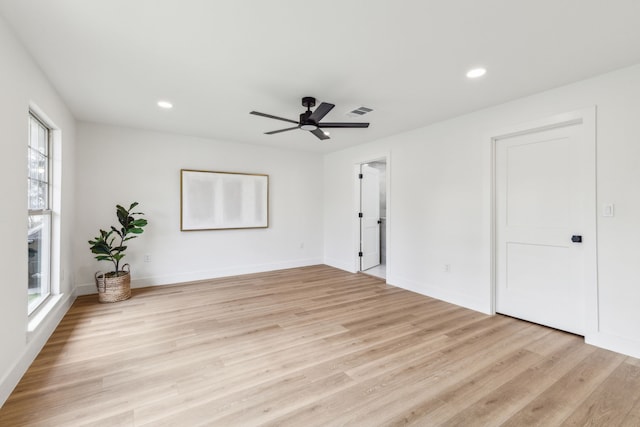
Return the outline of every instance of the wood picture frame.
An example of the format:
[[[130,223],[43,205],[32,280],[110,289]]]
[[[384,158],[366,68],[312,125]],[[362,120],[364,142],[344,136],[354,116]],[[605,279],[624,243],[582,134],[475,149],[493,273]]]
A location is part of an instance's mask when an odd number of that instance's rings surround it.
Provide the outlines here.
[[[181,169],[180,184],[180,231],[187,231],[237,229],[267,228],[269,224],[269,176],[264,174],[252,174],[233,172],[225,172]]]

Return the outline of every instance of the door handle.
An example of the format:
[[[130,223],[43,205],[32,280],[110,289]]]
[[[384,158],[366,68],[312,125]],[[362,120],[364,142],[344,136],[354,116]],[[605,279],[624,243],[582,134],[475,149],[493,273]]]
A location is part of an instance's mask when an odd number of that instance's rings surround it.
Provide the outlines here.
[[[581,243],[582,241],[582,236],[580,235],[574,235],[571,237],[571,241],[575,243]]]

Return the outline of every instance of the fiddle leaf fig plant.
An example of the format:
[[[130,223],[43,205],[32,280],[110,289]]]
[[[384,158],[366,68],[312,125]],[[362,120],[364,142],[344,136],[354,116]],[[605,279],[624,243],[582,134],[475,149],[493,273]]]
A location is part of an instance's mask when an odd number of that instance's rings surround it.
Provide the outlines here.
[[[100,229],[98,236],[88,242],[92,253],[96,254],[95,258],[100,261],[109,261],[113,263],[115,270],[107,274],[111,276],[119,276],[126,273],[120,270],[120,260],[125,256],[125,252],[127,248],[124,243],[137,237],[144,232],[143,227],[147,225],[147,220],[135,217],[145,214],[141,212],[131,212],[139,203],[134,201],[127,210],[122,205],[116,205],[116,212],[120,227],[118,228],[111,226],[109,231]]]

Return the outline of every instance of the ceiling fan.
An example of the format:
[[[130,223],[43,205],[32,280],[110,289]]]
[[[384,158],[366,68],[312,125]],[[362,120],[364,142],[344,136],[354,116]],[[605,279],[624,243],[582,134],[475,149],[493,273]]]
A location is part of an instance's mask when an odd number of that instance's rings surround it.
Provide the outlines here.
[[[330,112],[336,105],[323,102],[313,111],[310,109],[316,105],[316,99],[313,97],[302,97],[302,104],[308,110],[300,115],[299,121],[292,120],[276,116],[255,111],[251,111],[250,114],[284,121],[296,124],[296,126],[288,128],[267,132],[264,133],[268,135],[299,129],[309,131],[317,137],[322,140],[330,139],[327,133],[322,130],[328,128],[367,128],[370,123],[338,122],[320,122],[320,120]]]

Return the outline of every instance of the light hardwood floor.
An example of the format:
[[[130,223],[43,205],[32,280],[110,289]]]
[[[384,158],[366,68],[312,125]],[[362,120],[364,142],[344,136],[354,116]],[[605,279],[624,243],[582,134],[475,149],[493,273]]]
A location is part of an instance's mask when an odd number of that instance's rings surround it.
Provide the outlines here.
[[[583,338],[503,316],[488,316],[390,286],[376,278],[362,274],[350,274],[324,265],[214,280],[186,285],[136,289],[131,300],[113,304],[98,304],[95,296],[79,297],[0,412],[1,426],[197,426],[204,425],[237,426],[431,425],[476,426],[569,425],[640,426],[640,361],[584,344]]]

